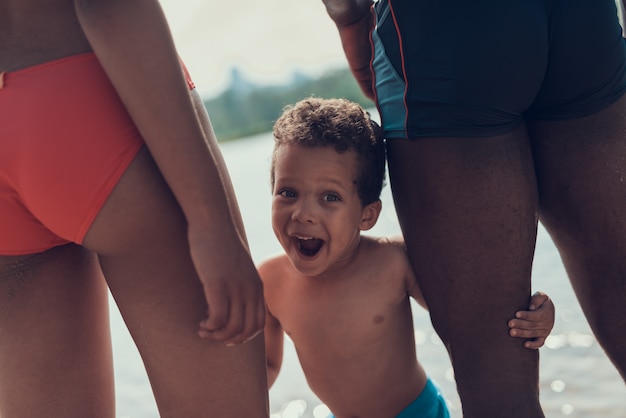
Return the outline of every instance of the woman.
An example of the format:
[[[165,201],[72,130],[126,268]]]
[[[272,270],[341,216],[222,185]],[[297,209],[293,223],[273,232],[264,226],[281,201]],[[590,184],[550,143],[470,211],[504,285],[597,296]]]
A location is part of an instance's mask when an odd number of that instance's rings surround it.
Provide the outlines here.
[[[186,80],[159,4],[154,0],[1,0],[0,13],[0,247],[0,416],[115,417],[115,407],[106,290],[108,285],[143,359],[161,417],[267,417],[268,407],[263,339],[256,337],[263,325],[264,311],[260,281],[249,254],[234,194],[206,113],[190,79]]]

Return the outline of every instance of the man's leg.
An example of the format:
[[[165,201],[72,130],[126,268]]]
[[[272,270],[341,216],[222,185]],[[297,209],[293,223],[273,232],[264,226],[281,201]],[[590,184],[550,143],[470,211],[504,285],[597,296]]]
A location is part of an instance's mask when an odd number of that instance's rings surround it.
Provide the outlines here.
[[[394,200],[411,261],[430,309],[433,325],[445,344],[451,357],[465,418],[506,417],[534,418],[543,416],[538,400],[538,351],[524,349],[522,342],[508,335],[507,323],[517,309],[527,309],[530,293],[530,276],[536,236],[537,218],[536,186],[531,155],[525,130],[521,127],[506,135],[484,138],[430,138],[411,140],[389,140],[389,169]]]
[[[535,159],[539,190],[540,219],[551,235],[560,252],[578,299],[596,337],[616,366],[622,377],[626,378],[626,124],[626,95],[607,109],[588,117],[565,121],[535,122],[529,124]]]

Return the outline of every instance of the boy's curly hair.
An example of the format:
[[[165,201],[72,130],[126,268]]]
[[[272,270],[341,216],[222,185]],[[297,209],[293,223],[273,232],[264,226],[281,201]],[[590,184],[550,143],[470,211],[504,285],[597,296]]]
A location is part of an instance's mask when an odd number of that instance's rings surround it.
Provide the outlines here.
[[[271,163],[271,185],[274,186],[276,151],[282,144],[295,144],[307,147],[319,147],[332,146],[337,152],[342,153],[351,149],[357,153],[357,171],[355,181],[359,197],[363,206],[370,204],[378,200],[384,184],[385,172],[385,149],[382,137],[382,130],[369,116],[360,105],[344,99],[332,99],[308,98],[286,107],[274,125],[273,132],[275,143]]]

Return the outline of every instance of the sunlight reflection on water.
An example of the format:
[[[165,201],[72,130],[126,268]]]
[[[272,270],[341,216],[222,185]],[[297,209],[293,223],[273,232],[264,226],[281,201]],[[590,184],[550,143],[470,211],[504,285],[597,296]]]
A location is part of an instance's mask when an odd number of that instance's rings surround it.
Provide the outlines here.
[[[586,348],[590,347],[594,344],[595,340],[593,336],[589,334],[573,331],[566,334],[557,334],[548,336],[545,343],[545,347],[550,349],[557,350],[563,347]]]

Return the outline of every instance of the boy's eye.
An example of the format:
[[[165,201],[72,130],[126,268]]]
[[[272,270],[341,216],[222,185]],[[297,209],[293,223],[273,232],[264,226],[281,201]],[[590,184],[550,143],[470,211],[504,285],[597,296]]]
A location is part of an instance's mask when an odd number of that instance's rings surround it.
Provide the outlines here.
[[[331,193],[324,195],[323,200],[329,202],[331,202],[340,201],[341,199],[338,195]]]
[[[296,193],[294,191],[290,190],[282,190],[277,194],[279,195],[286,198],[291,198],[296,197]]]

